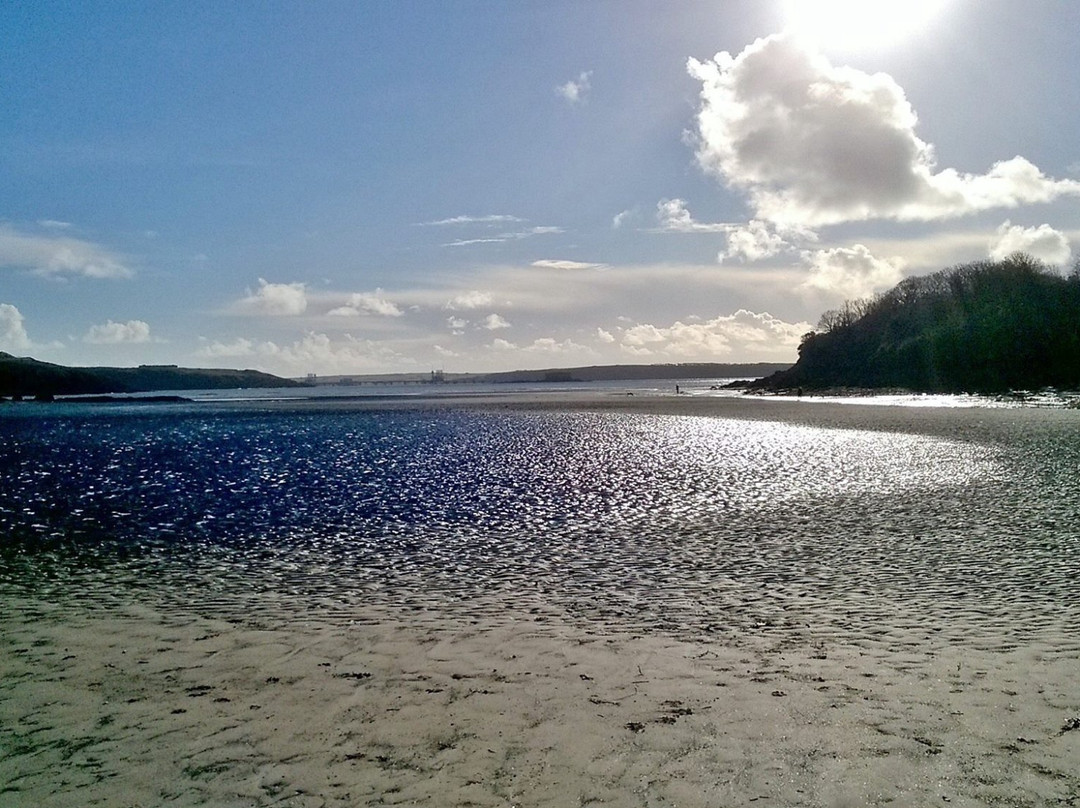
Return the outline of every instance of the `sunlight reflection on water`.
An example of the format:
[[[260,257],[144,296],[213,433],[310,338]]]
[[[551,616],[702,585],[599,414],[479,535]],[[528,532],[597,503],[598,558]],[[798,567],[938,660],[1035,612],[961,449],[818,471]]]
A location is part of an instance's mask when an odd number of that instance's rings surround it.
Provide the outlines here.
[[[191,591],[242,610],[265,608],[267,592],[343,610],[351,603],[487,602],[496,611],[514,602],[540,603],[582,620],[615,620],[676,631],[805,619],[824,605],[852,604],[845,625],[871,624],[898,610],[986,609],[1002,621],[1016,608],[1050,610],[1067,598],[1078,572],[1077,493],[1063,481],[1075,470],[1076,442],[1015,446],[903,433],[829,429],[761,421],[620,413],[338,412],[276,413],[148,409],[137,413],[101,413],[0,421],[9,450],[8,471],[0,482],[0,530],[5,536],[0,582],[59,581],[70,575],[91,576],[99,585],[172,586],[180,597]]]

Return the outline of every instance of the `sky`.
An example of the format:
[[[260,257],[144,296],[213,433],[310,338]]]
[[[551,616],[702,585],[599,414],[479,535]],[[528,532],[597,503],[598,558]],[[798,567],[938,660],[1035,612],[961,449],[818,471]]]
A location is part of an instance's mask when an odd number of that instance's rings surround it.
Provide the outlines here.
[[[8,2],[0,4],[0,351],[71,365],[170,364],[258,369],[282,375],[497,370],[633,363],[795,361],[799,341],[827,309],[956,264],[1026,252],[1066,272],[1080,253],[1080,3],[1069,0],[497,0],[318,2]]]

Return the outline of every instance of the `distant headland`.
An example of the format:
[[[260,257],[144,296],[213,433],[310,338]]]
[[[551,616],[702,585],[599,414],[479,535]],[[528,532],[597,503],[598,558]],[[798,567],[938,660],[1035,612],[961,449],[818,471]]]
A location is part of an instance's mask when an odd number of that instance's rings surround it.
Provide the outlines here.
[[[149,392],[164,390],[207,390],[212,389],[301,387],[302,383],[253,370],[231,370],[183,368],[172,365],[143,365],[133,368],[105,367],[69,367],[0,352],[0,397],[49,399],[55,396],[74,395],[96,395]]]
[[[750,391],[814,390],[844,388],[896,388],[919,392],[997,393],[1047,388],[1080,389],[1080,261],[1066,278],[1028,255],[1016,254],[1002,261],[985,261],[961,265],[926,276],[908,278],[889,291],[868,299],[849,301],[841,308],[824,313],[816,329],[803,337],[796,365],[748,384]]]

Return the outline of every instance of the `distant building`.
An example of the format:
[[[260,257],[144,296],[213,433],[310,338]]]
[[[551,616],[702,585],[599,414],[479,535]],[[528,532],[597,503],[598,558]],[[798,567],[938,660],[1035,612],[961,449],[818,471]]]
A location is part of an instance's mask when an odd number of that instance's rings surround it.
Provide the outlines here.
[[[306,373],[306,382],[309,384],[316,384],[318,379],[317,374],[315,373]]]
[[[441,370],[432,370],[430,380],[432,384],[445,382],[444,371],[440,369]]]

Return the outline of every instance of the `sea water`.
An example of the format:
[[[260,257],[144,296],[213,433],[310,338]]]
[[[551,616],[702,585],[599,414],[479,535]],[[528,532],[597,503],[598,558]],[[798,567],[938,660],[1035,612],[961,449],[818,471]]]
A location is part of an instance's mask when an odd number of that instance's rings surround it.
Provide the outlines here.
[[[138,591],[229,614],[315,610],[347,615],[372,604],[409,610],[454,609],[490,616],[531,614],[635,630],[734,635],[747,630],[861,632],[963,614],[966,632],[1001,638],[1013,627],[1079,625],[1076,589],[1080,574],[1080,420],[1067,413],[1025,413],[1015,427],[1001,419],[988,431],[973,414],[953,436],[946,430],[827,429],[789,423],[622,412],[488,412],[465,410],[274,409],[213,405],[11,405],[0,414],[0,584],[89,602]]]

